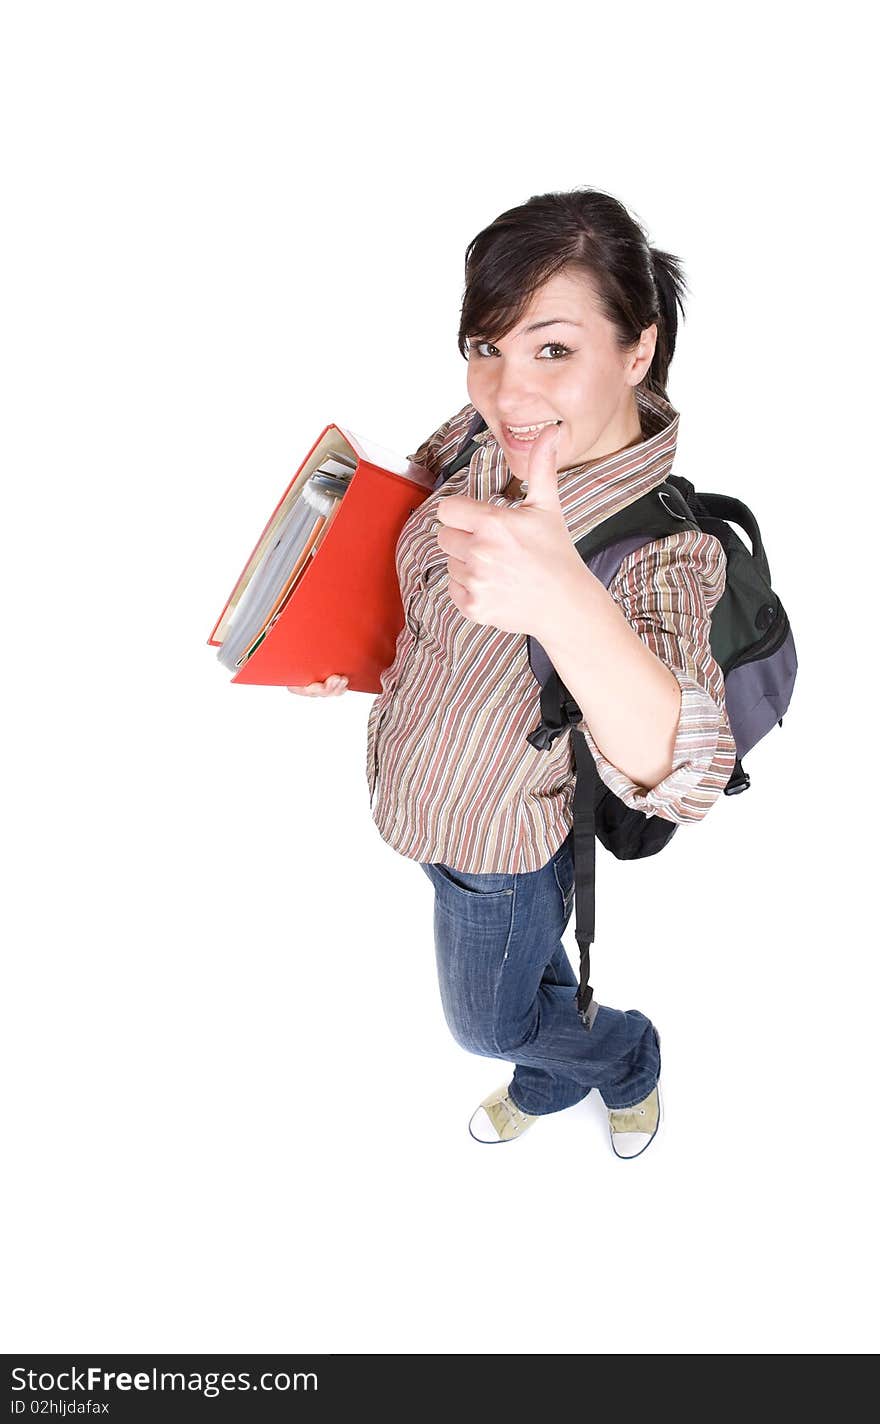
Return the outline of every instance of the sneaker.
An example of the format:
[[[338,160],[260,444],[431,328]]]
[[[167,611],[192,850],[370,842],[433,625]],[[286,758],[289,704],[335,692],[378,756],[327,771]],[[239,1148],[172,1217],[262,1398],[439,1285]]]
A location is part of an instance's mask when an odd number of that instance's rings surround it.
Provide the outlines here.
[[[629,1108],[609,1111],[609,1126],[612,1148],[619,1157],[634,1157],[644,1151],[656,1135],[662,1116],[659,1083],[660,1068],[658,1066],[658,1081],[651,1093],[643,1100]],[[653,1030],[659,1058],[661,1042],[658,1030],[654,1026]]]
[[[484,1143],[495,1143],[512,1141],[521,1136],[537,1119],[538,1115],[530,1115],[518,1108],[508,1094],[507,1084],[503,1084],[485,1098],[472,1115],[468,1127],[470,1134],[476,1141]]]
[[[661,1120],[659,1082],[646,1098],[629,1108],[608,1111],[609,1125],[612,1148],[618,1157],[629,1158],[637,1156],[646,1149],[656,1134]]]

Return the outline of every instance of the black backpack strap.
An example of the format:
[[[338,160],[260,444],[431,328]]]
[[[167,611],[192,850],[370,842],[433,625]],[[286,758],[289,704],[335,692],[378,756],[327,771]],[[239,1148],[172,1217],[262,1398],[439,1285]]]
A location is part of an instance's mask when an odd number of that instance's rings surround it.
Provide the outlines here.
[[[575,546],[582,560],[588,563],[605,549],[638,535],[641,543],[647,543],[681,531],[685,528],[699,529],[698,520],[678,488],[667,479],[595,526],[576,542]]]
[[[573,807],[574,824],[575,904],[575,934],[580,954],[580,971],[576,1002],[578,1016],[586,1029],[592,1029],[598,1007],[593,998],[593,991],[590,985],[590,949],[595,936],[595,876],[596,854],[595,809],[598,775],[594,761],[582,732],[572,730],[576,767],[576,780]]]
[[[738,525],[746,532],[752,547],[752,555],[768,585],[772,583],[768,561],[757,522],[751,510],[741,501],[731,496],[709,493],[699,493],[698,498],[707,515],[713,518],[728,521]]]
[[[530,636],[528,642],[531,667],[540,685],[541,721],[526,740],[539,750],[548,750],[557,736],[571,725],[576,774],[573,804],[573,852],[575,872],[575,935],[580,951],[580,974],[576,1001],[578,1016],[586,1029],[591,1029],[598,1009],[590,983],[590,951],[595,935],[596,803],[600,777],[584,735],[574,729],[583,715],[559,677],[542,646]],[[575,545],[584,562],[592,561],[598,571],[598,556],[606,549],[614,568],[601,572],[611,575],[627,551],[687,527],[699,528],[693,513],[679,489],[665,481],[591,530]]]
[[[575,873],[575,935],[580,949],[580,975],[576,1001],[578,1014],[585,1028],[592,1029],[598,1007],[593,1001],[593,991],[589,984],[590,970],[590,950],[594,937],[595,907],[595,808],[598,779],[595,763],[583,734],[573,729],[572,734],[576,764],[576,776],[573,806],[573,854]],[[526,739],[540,750],[546,750],[563,730],[581,720],[581,711],[548,661],[551,672],[541,689],[542,721]]]
[[[756,518],[748,506],[735,497],[707,492],[697,492],[692,483],[680,476],[668,475],[666,483],[675,486],[688,504],[694,517],[701,526],[718,537],[716,526],[718,521],[735,523],[746,533],[751,545],[752,555],[768,585],[772,582],[767,558]]]
[[[487,426],[479,412],[475,412],[458,453],[451,458],[440,470],[434,485],[435,490],[460,469],[469,464],[474,452],[480,447],[473,437]]]
[[[527,735],[526,740],[538,750],[549,750],[553,742],[569,725],[569,720],[566,714],[566,690],[540,644],[535,641],[533,669],[540,656],[547,669],[540,689],[541,720],[533,732]],[[580,714],[578,710],[575,721],[580,720]],[[569,700],[572,708],[577,711],[574,703]]]

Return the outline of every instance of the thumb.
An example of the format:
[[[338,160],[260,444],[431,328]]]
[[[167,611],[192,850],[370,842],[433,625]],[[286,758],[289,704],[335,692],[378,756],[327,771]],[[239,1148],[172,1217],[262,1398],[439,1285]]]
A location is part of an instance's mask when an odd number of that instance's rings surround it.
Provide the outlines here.
[[[529,452],[528,472],[526,476],[527,490],[524,503],[544,507],[559,507],[558,478],[558,465],[557,456],[561,435],[559,423],[543,427]]]

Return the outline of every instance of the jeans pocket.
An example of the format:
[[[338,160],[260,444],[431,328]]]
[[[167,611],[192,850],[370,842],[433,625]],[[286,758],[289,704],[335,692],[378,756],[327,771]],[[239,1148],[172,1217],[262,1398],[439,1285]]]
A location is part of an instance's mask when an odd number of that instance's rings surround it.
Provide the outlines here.
[[[500,873],[470,873],[451,868],[442,863],[421,863],[431,879],[432,871],[442,887],[448,887],[464,897],[485,899],[513,895],[512,875]]]
[[[570,835],[553,858],[552,862],[554,874],[562,899],[563,913],[566,921],[570,915],[573,907],[575,885],[575,872],[572,848],[572,839]]]

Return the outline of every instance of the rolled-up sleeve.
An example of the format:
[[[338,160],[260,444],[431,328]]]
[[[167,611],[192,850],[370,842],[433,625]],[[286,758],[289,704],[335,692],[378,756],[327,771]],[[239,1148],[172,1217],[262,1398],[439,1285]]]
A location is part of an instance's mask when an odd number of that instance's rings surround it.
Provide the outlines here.
[[[710,648],[711,613],[724,592],[726,565],[724,548],[716,537],[698,530],[688,530],[647,544],[624,559],[608,590],[640,637],[674,674],[682,692],[671,772],[653,788],[640,787],[601,753],[584,720],[575,725],[583,733],[601,779],[628,807],[682,824],[702,819],[727,785],[736,760],[736,747],[726,711],[723,674]]]

